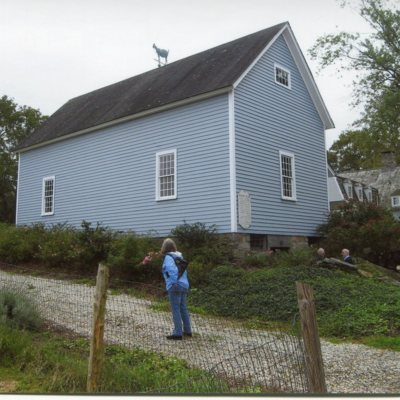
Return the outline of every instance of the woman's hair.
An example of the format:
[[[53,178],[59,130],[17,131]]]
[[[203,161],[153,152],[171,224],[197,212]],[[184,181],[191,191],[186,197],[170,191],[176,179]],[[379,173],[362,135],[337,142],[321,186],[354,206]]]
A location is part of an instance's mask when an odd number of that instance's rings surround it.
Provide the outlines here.
[[[169,252],[176,252],[177,250],[176,244],[175,243],[172,239],[168,238],[164,240],[160,251],[163,255]]]

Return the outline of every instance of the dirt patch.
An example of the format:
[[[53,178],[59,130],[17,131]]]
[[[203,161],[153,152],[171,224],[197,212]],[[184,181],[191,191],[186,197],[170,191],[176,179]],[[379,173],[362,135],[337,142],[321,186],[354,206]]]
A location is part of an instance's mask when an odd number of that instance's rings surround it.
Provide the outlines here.
[[[13,380],[8,380],[4,381],[0,381],[0,393],[11,393],[16,391],[17,386],[17,382]]]

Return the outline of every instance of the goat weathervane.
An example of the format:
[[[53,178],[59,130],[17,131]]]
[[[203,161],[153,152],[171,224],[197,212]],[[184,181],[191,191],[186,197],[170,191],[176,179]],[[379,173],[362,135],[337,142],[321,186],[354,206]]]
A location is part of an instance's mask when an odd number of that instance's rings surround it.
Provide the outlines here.
[[[153,47],[155,50],[157,54],[158,58],[158,67],[164,66],[167,64],[167,60],[169,52],[169,50],[167,50],[159,48],[153,43]],[[165,59],[164,63],[161,63],[161,58],[163,58]],[[155,61],[157,61],[156,59]]]

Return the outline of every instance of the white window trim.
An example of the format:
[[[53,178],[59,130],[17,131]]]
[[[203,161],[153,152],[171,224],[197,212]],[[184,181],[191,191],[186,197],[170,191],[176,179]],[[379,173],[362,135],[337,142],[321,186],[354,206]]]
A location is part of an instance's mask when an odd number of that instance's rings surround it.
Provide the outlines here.
[[[393,196],[391,197],[392,203],[392,207],[397,208],[399,208],[400,206],[400,196]],[[395,205],[394,202],[396,198],[398,200],[398,204]]]
[[[280,174],[281,194],[281,198],[284,200],[297,201],[296,186],[295,164],[295,157],[294,153],[289,152],[281,150],[279,152],[279,166]],[[282,167],[282,156],[286,156],[291,158],[292,160],[292,197],[284,196],[283,184]]]
[[[44,177],[42,181],[42,210],[41,215],[43,216],[47,216],[54,215],[55,209],[55,176],[46,176],[48,177]],[[53,182],[53,186],[52,205],[52,211],[50,212],[45,212],[45,182],[52,180]]]
[[[353,195],[353,185],[350,183],[346,183],[345,186],[345,188],[348,199],[352,199],[354,198]]]
[[[273,71],[274,75],[274,79],[275,83],[287,89],[291,90],[291,71],[288,69],[277,63],[274,63],[274,69]],[[288,86],[285,85],[276,80],[276,69],[278,68],[288,73]]]
[[[176,148],[174,149],[166,150],[157,152],[156,155],[156,201],[160,201],[176,199],[177,197],[177,181],[178,177],[177,162],[177,150]],[[174,195],[172,196],[166,196],[160,197],[159,192],[160,188],[159,181],[159,164],[160,156],[167,154],[171,154],[172,152],[174,155]]]
[[[359,201],[363,201],[363,190],[362,185],[356,185],[355,188],[356,194]],[[360,193],[361,190],[361,195]]]
[[[372,190],[373,189],[367,188],[363,190],[365,191],[364,192],[368,202],[372,202],[373,201]]]

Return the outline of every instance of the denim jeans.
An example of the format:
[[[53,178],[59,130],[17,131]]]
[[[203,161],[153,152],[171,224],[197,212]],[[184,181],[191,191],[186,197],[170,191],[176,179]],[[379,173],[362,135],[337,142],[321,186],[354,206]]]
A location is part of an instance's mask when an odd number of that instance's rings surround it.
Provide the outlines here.
[[[172,315],[174,324],[174,328],[173,335],[180,336],[184,333],[191,333],[191,326],[189,313],[187,307],[187,298],[188,290],[176,284],[175,283],[168,291],[169,300],[171,305]],[[183,332],[182,329],[182,322],[183,324]]]

